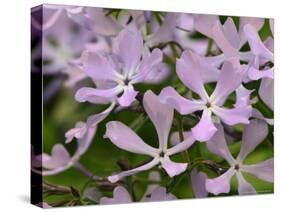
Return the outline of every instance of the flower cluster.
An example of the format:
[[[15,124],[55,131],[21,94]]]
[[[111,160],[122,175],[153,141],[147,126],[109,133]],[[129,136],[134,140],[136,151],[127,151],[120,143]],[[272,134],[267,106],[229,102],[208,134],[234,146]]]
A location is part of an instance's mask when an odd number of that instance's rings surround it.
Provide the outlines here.
[[[33,171],[46,176],[59,174],[73,167],[91,179],[92,184],[78,194],[71,190],[78,199],[74,204],[98,203],[103,204],[126,203],[137,201],[154,201],[187,198],[178,191],[192,187],[192,196],[199,198],[222,194],[252,194],[266,192],[271,184],[264,188],[254,183],[260,180],[273,183],[273,85],[274,81],[273,20],[244,17],[222,17],[214,15],[204,15],[80,7],[68,6],[43,5],[44,13],[42,24],[36,17],[37,10],[33,11],[32,26],[34,31],[43,31],[42,45],[44,50],[41,56],[35,46],[32,52],[33,62],[38,57],[43,56],[43,73],[54,80],[47,84],[44,100],[45,105],[56,95],[63,82],[65,88],[72,93],[76,102],[85,104],[94,111],[98,108],[106,108],[100,112],[95,112],[83,121],[78,121],[75,127],[65,133],[66,143],[77,141],[75,153],[71,156],[69,149],[61,144],[54,144],[51,154],[32,155]],[[95,174],[85,168],[79,160],[98,139],[118,147],[114,151],[124,151],[128,152],[125,164],[120,164],[120,169],[111,170],[97,176],[98,171],[91,169]],[[137,199],[133,184],[142,179],[142,174],[156,172],[157,177],[146,178],[146,192]],[[131,121],[116,118],[115,114],[129,112]],[[136,165],[130,160],[139,156],[147,158],[140,165]],[[104,188],[110,187],[114,197],[105,196]],[[192,186],[177,188],[184,181]],[[152,126],[149,131],[142,131],[146,125]],[[95,155],[90,156],[95,162]],[[37,169],[42,165],[43,171]],[[102,132],[103,138],[98,138]]]

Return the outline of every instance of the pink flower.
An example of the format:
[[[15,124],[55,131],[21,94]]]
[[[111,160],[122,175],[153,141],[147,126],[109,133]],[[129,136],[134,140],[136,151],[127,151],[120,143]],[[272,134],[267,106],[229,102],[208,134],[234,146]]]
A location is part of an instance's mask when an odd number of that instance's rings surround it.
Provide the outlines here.
[[[191,129],[194,139],[201,141],[208,141],[214,134],[217,130],[212,120],[212,114],[214,114],[221,119],[220,120],[229,125],[234,125],[239,123],[248,124],[251,113],[251,106],[245,105],[242,107],[225,108],[223,105],[229,95],[239,87],[242,81],[244,74],[238,61],[234,60],[225,62],[220,73],[215,89],[210,97],[204,87],[204,82],[203,78],[204,74],[207,70],[205,69],[206,65],[201,62],[200,57],[188,50],[182,53],[181,58],[177,60],[176,67],[176,71],[178,76],[185,85],[192,91],[199,95],[200,99],[187,99],[181,96],[171,87],[164,88],[159,95],[162,102],[169,105],[177,110],[180,114],[185,115],[193,113],[196,111],[203,111],[201,119],[195,127]]]
[[[150,169],[160,164],[170,177],[172,177],[181,173],[186,170],[188,164],[184,163],[177,163],[170,160],[170,156],[183,151],[188,148],[193,144],[194,140],[191,135],[180,143],[171,148],[168,148],[168,138],[173,119],[173,109],[166,105],[162,104],[157,96],[151,91],[147,91],[144,96],[143,102],[145,111],[151,120],[155,127],[158,135],[159,147],[157,148],[152,147],[147,144],[133,131],[128,127],[120,122],[116,121],[112,121],[107,123],[105,137],[109,138],[113,144],[120,148],[133,153],[147,155],[153,158],[151,161],[141,166],[131,170],[121,172],[117,174],[108,177],[108,180],[113,183],[118,181],[122,178],[128,176]]]
[[[236,159],[234,159],[229,150],[226,142],[224,136],[224,131],[221,125],[218,126],[218,130],[216,133],[207,144],[209,150],[215,154],[220,156],[226,160],[229,163],[230,167],[224,174],[216,178],[212,179],[208,179],[206,182],[206,187],[207,191],[216,195],[223,193],[228,193],[230,190],[230,182],[233,176],[236,175],[238,182],[238,191],[240,195],[247,194],[255,194],[256,192],[253,186],[246,181],[242,173],[248,173],[253,175],[265,181],[269,182],[273,182],[274,178],[273,165],[273,159],[269,159],[259,163],[251,165],[245,164],[243,162],[247,155],[253,151],[266,137],[268,133],[267,124],[265,121],[259,120],[252,120],[249,125],[246,125],[244,131],[241,143],[240,151]]]

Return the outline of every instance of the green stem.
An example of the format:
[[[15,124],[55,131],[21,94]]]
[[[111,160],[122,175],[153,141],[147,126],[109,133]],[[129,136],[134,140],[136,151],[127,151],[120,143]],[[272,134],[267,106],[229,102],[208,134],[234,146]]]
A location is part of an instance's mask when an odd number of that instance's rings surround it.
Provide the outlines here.
[[[184,141],[184,137],[183,126],[181,117],[179,117],[178,120],[178,130],[180,142],[183,142]],[[188,150],[185,150],[183,153],[184,160],[189,164],[191,162],[188,152]]]
[[[209,39],[208,42],[208,44],[206,52],[206,56],[212,55],[211,54],[211,52],[213,44],[213,40],[211,39]]]

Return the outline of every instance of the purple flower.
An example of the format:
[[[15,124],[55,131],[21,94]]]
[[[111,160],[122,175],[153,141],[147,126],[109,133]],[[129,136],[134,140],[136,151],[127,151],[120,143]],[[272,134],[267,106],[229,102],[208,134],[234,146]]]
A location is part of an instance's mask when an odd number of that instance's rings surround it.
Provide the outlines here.
[[[51,154],[44,153],[41,155],[36,156],[37,160],[40,158],[42,162],[42,166],[44,169],[42,173],[44,175],[54,175],[62,172],[75,165],[79,160],[82,155],[86,152],[90,145],[94,136],[96,131],[96,127],[88,128],[84,122],[78,122],[75,128],[69,130],[66,134],[66,143],[69,143],[73,138],[77,139],[78,146],[73,156],[70,156],[69,152],[66,149],[62,144],[56,144],[52,149]],[[37,171],[34,169],[35,172],[39,172]]]
[[[203,70],[198,56],[190,51],[186,50],[182,55],[181,58],[177,60],[176,67],[176,71],[178,76],[185,85],[192,91],[199,95],[200,99],[187,99],[181,96],[171,87],[167,87],[162,90],[160,94],[160,98],[162,102],[169,105],[177,110],[180,114],[185,115],[193,113],[196,111],[203,111],[201,119],[195,127],[191,129],[194,139],[201,141],[208,141],[214,134],[217,130],[212,121],[212,114],[214,114],[221,119],[220,120],[229,125],[234,125],[239,123],[248,124],[251,113],[251,106],[245,105],[242,107],[225,108],[223,105],[229,95],[238,88],[242,81],[244,73],[240,67],[239,62],[235,61],[230,62],[226,61],[223,66],[217,82],[216,87],[211,96],[210,97],[204,87],[204,81],[202,75],[207,70]]]
[[[247,194],[255,194],[256,192],[253,186],[246,181],[242,173],[249,173],[265,181],[269,182],[273,182],[273,159],[269,159],[259,163],[255,164],[248,165],[243,163],[243,162],[247,155],[253,151],[266,137],[268,133],[267,125],[265,121],[253,119],[248,126],[246,125],[243,133],[240,151],[236,159],[234,159],[229,150],[226,142],[224,136],[224,131],[221,125],[218,126],[218,130],[216,133],[207,144],[209,151],[213,152],[213,153],[222,157],[229,163],[230,167],[224,174],[216,178],[212,179],[208,179],[206,182],[206,187],[207,191],[216,195],[223,193],[228,193],[230,190],[230,182],[232,177],[236,175],[238,182],[238,191],[240,195]]]
[[[248,72],[248,76],[250,80],[257,80],[263,78],[269,78],[273,79],[274,75],[273,71],[274,67],[269,68],[267,67],[262,70],[259,70],[260,65],[267,64],[265,63],[272,62],[273,64],[274,60],[273,49],[273,45],[270,44],[270,40],[269,40],[264,44],[261,40],[256,29],[251,25],[247,23],[244,27],[244,31],[248,40],[253,56],[252,60],[249,63]],[[267,43],[268,47],[265,45]]]
[[[246,40],[244,30],[245,25],[249,25],[253,27],[255,29],[260,29],[263,25],[264,22],[263,19],[249,18],[241,18],[240,26],[239,27],[239,31],[237,31],[236,27],[232,18],[227,18],[226,22],[222,25],[218,19],[214,25],[213,24],[211,38],[215,41],[217,45],[223,52],[224,57],[221,59],[225,58],[227,59],[233,57],[237,57],[241,60],[245,61],[249,61],[252,57],[252,56],[251,52],[244,52],[240,51],[241,47],[245,44]]]
[[[206,181],[208,178],[208,177],[205,173],[201,172],[199,172],[195,169],[193,169],[190,176],[191,178],[192,189],[195,197],[198,198],[203,198],[208,196],[208,193],[205,186]]]
[[[122,186],[118,186],[114,189],[112,198],[104,197],[103,196],[100,200],[100,204],[117,204],[132,203],[133,201],[130,195],[127,190],[123,187]],[[151,197],[146,197],[143,201],[151,202],[154,201],[162,201],[173,200],[178,199],[172,194],[167,192],[165,187],[161,187],[159,186],[153,190],[149,195]]]
[[[264,19],[254,18],[241,18],[238,32],[236,28],[233,19],[229,17],[223,25],[218,21],[214,25],[212,31],[212,37],[218,46],[223,52],[223,54],[214,58],[216,63],[219,65],[223,60],[234,57],[239,58],[240,60],[248,62],[248,64],[243,66],[247,71],[247,78],[243,81],[257,80],[261,78],[266,77],[273,78],[273,68],[267,68],[263,70],[259,70],[259,66],[264,64],[267,62],[273,62],[273,50],[274,49],[270,50],[271,44],[272,43],[269,38],[264,45],[258,34],[258,30],[262,27],[264,23]],[[244,52],[240,51],[241,47],[245,44],[246,40],[250,44],[251,51]],[[268,47],[265,45],[269,45]]]
[[[116,121],[112,121],[107,123],[105,137],[109,138],[113,144],[120,148],[128,151],[133,153],[147,155],[153,158],[151,161],[139,167],[113,175],[108,177],[109,181],[113,183],[118,181],[122,178],[128,176],[150,169],[160,164],[170,177],[172,177],[181,173],[186,170],[188,164],[184,163],[177,163],[170,160],[170,156],[183,151],[193,144],[194,140],[191,135],[181,143],[171,148],[167,148],[168,138],[173,119],[173,109],[166,105],[162,104],[157,96],[151,91],[147,91],[144,96],[143,102],[145,111],[151,120],[155,127],[158,135],[159,147],[157,148],[152,147],[147,144],[131,129],[125,125],[120,122]]]
[[[271,110],[274,110],[274,80],[270,78],[263,78],[261,81],[260,87],[259,90],[259,95],[261,98],[265,103]]]
[[[141,34],[134,25],[130,25],[120,32],[115,40],[113,52],[112,56],[106,56],[95,52],[85,51],[82,56],[83,67],[88,76],[92,78],[97,88],[84,87],[78,90],[75,96],[76,100],[80,102],[88,101],[94,103],[100,103],[101,99],[105,100],[105,103],[113,102],[117,100],[120,105],[126,107],[131,105],[138,93],[134,88],[134,84],[145,82],[148,80],[153,71],[157,71],[157,66],[161,65],[162,57],[162,53],[159,49],[155,49],[148,55],[142,55],[144,51],[143,46],[143,39]]]
[[[122,186],[118,186],[114,189],[113,194],[113,198],[103,197],[100,200],[100,204],[120,204],[131,203],[133,202],[131,197],[127,190],[123,187]]]

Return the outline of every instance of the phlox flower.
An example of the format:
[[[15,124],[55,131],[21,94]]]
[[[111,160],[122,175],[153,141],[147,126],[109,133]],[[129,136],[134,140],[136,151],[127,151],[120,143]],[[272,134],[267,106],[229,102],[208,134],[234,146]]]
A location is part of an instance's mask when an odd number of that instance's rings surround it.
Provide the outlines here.
[[[75,95],[75,99],[80,102],[84,102],[86,101],[94,103],[101,103],[101,98],[103,103],[108,103],[116,101],[120,104],[118,105],[125,107],[130,106],[135,99],[138,93],[134,88],[134,84],[141,83],[148,81],[150,81],[154,71],[158,73],[158,68],[162,60],[162,53],[159,49],[155,49],[148,55],[143,55],[144,50],[143,45],[143,39],[141,34],[133,24],[128,26],[120,32],[114,42],[114,46],[112,55],[105,55],[90,51],[85,51],[82,56],[82,62],[84,70],[89,77],[94,81],[96,88],[86,87],[80,88]]]
[[[51,154],[44,153],[40,155],[35,156],[37,161],[39,160],[41,161],[40,166],[41,164],[43,169],[42,174],[43,176],[49,175],[54,175],[63,172],[71,167],[76,165],[82,155],[86,152],[90,145],[96,132],[96,127],[88,128],[86,124],[82,122],[78,122],[74,128],[69,130],[66,134],[66,143],[69,143],[73,138],[77,138],[77,149],[72,157],[62,144],[58,144],[54,145],[52,149]],[[32,168],[34,172],[40,172],[34,168],[40,167],[38,165]]]
[[[229,163],[230,167],[225,173],[220,176],[206,181],[206,187],[207,191],[216,195],[223,193],[228,193],[230,190],[230,184],[231,180],[234,175],[238,178],[238,191],[240,195],[247,194],[255,194],[256,192],[253,186],[245,180],[242,173],[248,173],[253,175],[265,181],[269,182],[273,182],[274,178],[273,165],[273,158],[260,162],[260,163],[248,165],[243,163],[248,154],[252,152],[266,137],[268,133],[268,128],[266,122],[262,120],[252,119],[249,125],[246,125],[243,134],[241,144],[240,151],[236,159],[232,156],[228,148],[224,135],[224,131],[222,126],[217,126],[218,130],[215,134],[207,144],[208,149],[213,153],[225,159]]]
[[[173,109],[166,105],[160,103],[159,97],[155,95],[152,91],[147,91],[144,96],[143,102],[145,111],[149,117],[156,129],[158,135],[159,147],[155,148],[147,144],[131,129],[122,123],[117,121],[112,121],[107,123],[105,137],[109,138],[111,142],[120,148],[133,153],[147,155],[153,158],[151,161],[143,165],[133,169],[126,171],[121,172],[108,177],[108,180],[113,183],[118,181],[124,177],[132,175],[143,171],[148,170],[160,164],[169,176],[172,177],[181,173],[186,170],[188,164],[184,163],[177,163],[170,160],[170,156],[185,150],[193,144],[194,140],[190,134],[185,140],[177,145],[173,146],[172,148],[168,148],[168,138],[173,119]]]
[[[118,186],[114,189],[113,194],[113,198],[103,197],[100,199],[100,204],[117,204],[132,203],[133,201],[128,191],[122,186]],[[172,194],[166,192],[166,188],[164,187],[159,186],[153,190],[152,191],[149,195],[151,197],[147,197],[142,200],[148,202],[159,201],[165,201],[178,199]]]
[[[244,73],[240,66],[239,62],[235,60],[231,61],[226,61],[223,66],[218,79],[215,90],[213,92],[210,97],[204,87],[203,73],[205,73],[204,66],[202,66],[200,59],[197,55],[190,51],[186,50],[182,55],[180,59],[177,60],[176,67],[176,71],[178,76],[185,85],[192,91],[199,95],[200,99],[187,99],[179,95],[174,88],[170,87],[164,88],[159,95],[162,102],[169,105],[177,110],[180,114],[185,115],[193,113],[197,111],[203,111],[201,118],[197,125],[191,129],[194,139],[201,141],[208,141],[214,134],[217,130],[212,120],[212,114],[215,114],[223,122],[229,125],[234,125],[239,123],[248,124],[252,109],[250,105],[245,105],[242,107],[225,108],[223,105],[230,94],[236,90],[240,85],[243,79]]]

